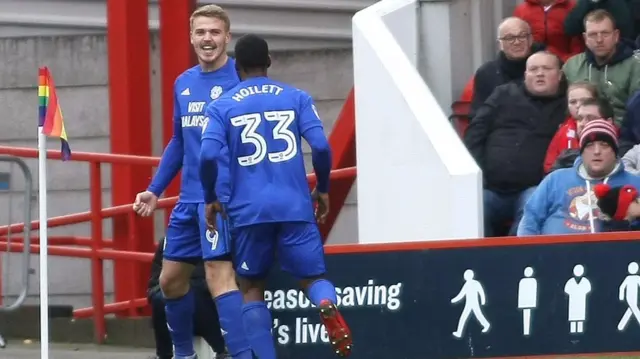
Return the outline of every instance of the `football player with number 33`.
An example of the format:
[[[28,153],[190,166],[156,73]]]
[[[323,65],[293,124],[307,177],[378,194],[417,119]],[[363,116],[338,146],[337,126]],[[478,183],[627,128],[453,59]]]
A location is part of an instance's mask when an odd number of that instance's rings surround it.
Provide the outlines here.
[[[200,175],[206,206],[206,217],[209,228],[214,231],[218,224],[217,215],[221,212],[220,195],[216,186],[219,171],[218,162],[221,157],[229,156],[230,196],[225,210],[232,224],[233,261],[244,300],[243,319],[251,346],[260,359],[276,359],[274,340],[271,333],[272,319],[264,299],[265,280],[274,260],[276,251],[283,269],[299,279],[311,302],[319,308],[321,318],[336,353],[347,357],[352,349],[351,334],[336,306],[337,300],[335,287],[325,276],[325,264],[323,244],[317,223],[325,220],[329,207],[328,189],[331,166],[331,150],[312,99],[305,91],[267,78],[267,69],[271,63],[268,46],[265,40],[255,35],[245,35],[237,41],[235,48],[236,64],[242,82],[207,107],[206,115],[209,120],[202,137]],[[306,177],[301,138],[305,138],[312,150],[312,160],[317,179],[317,188],[310,194]],[[314,217],[313,201],[319,203]],[[229,155],[222,152],[228,147]]]

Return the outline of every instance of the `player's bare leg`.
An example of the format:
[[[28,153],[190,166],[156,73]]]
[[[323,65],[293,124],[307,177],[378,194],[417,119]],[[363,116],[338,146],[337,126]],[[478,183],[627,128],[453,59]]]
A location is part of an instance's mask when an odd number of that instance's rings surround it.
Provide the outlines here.
[[[205,268],[207,284],[210,292],[217,304],[221,322],[221,327],[229,329],[228,325],[236,325],[235,331],[240,331],[244,334],[243,323],[227,323],[230,321],[225,319],[226,310],[242,313],[242,301],[240,298],[237,303],[230,297],[234,294],[238,295],[239,289],[236,281],[236,277],[232,262],[229,260],[210,260],[205,262]],[[238,347],[237,343],[229,342],[234,340],[234,336],[227,335],[225,340],[233,358],[240,357],[240,355],[247,355],[255,357],[249,348],[248,353],[243,352],[239,353],[234,352],[234,348]],[[245,340],[244,335],[242,339]]]
[[[332,346],[335,351],[335,353],[341,357],[347,357],[350,355],[353,345],[351,332],[343,317],[335,304],[329,299],[322,299],[318,306],[320,313],[320,318],[326,329]],[[315,278],[313,279],[306,279],[301,281],[301,285],[307,293],[308,298],[309,297],[308,290],[315,282],[325,280],[322,278]]]
[[[231,261],[207,261],[205,264],[206,278],[208,287],[213,297],[215,297],[235,290],[239,290],[235,277],[235,272]]]
[[[165,259],[163,259],[162,270],[159,279],[160,287],[165,298],[170,299],[178,298],[185,295],[190,290],[190,278],[193,272],[194,266],[188,263],[177,262]]]
[[[254,280],[242,277],[238,277],[238,282],[240,289],[243,294],[244,300],[245,302],[264,301],[264,294],[266,286],[266,282],[263,280]]]

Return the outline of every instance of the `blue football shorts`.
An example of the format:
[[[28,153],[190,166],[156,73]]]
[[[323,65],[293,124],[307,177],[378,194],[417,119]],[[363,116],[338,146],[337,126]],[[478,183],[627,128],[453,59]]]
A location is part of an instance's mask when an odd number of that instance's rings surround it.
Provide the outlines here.
[[[276,254],[282,269],[297,278],[310,278],[322,275],[326,272],[323,243],[317,224],[305,222],[280,222],[276,223],[264,223],[240,227],[232,229],[233,245],[233,250],[232,254],[234,266],[237,274],[244,277],[260,279],[265,278],[273,265]]]
[[[229,260],[230,250],[230,237],[228,221],[218,216],[217,227],[217,233],[211,233],[206,227],[206,222],[204,216],[205,203],[184,203],[178,202],[174,208],[171,214],[166,234],[164,253],[164,258],[172,261],[183,262],[189,262],[200,259],[209,260]]]

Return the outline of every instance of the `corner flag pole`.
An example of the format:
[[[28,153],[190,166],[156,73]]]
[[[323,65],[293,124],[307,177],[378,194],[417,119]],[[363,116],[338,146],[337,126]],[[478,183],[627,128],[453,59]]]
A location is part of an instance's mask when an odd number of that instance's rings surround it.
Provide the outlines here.
[[[47,155],[46,136],[43,131],[43,126],[39,126],[38,131],[38,152],[39,150],[38,163],[39,191],[39,228],[40,246],[39,263],[40,271],[39,276],[40,286],[40,327],[41,359],[49,359],[49,320],[48,265],[48,241],[47,208],[47,167],[46,169]]]
[[[48,262],[47,187],[47,151],[46,140],[47,136],[58,137],[61,142],[61,156],[63,161],[69,160],[71,153],[63,121],[62,112],[59,105],[54,82],[49,70],[46,66],[39,68],[38,85],[39,108],[38,141],[39,213],[39,221],[40,253],[39,257],[40,277],[40,303],[41,359],[49,359],[49,315]]]

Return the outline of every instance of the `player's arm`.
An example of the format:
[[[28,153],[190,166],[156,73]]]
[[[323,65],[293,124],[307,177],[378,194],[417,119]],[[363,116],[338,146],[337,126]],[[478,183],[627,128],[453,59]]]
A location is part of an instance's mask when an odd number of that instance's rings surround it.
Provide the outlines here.
[[[206,112],[206,116],[208,120],[203,132],[201,140],[200,165],[200,176],[204,197],[205,203],[209,204],[217,201],[217,195],[215,191],[216,183],[218,175],[218,159],[221,154],[222,150],[226,144],[226,131],[218,110],[212,105],[208,105]]]
[[[162,155],[160,163],[155,175],[147,190],[158,197],[163,193],[180,170],[183,164],[184,150],[184,144],[180,114],[179,104],[174,89],[174,105],[173,128],[173,134]]]
[[[312,162],[317,180],[316,188],[312,191],[312,197],[317,203],[317,207],[315,210],[315,216],[318,223],[324,223],[329,213],[329,198],[328,193],[329,189],[330,173],[332,165],[332,156],[329,143],[324,133],[321,119],[320,119],[312,99],[308,94],[302,93],[298,124],[300,133],[310,146],[312,151]]]
[[[302,100],[301,110],[299,114],[299,121],[298,121],[300,133],[310,146],[312,151],[312,163],[317,179],[317,183],[316,190],[321,193],[328,193],[329,187],[329,180],[332,163],[332,154],[328,140],[324,133],[322,122],[316,110],[311,97],[305,94]]]
[[[141,216],[150,216],[155,209],[158,199],[179,171],[183,164],[184,144],[182,133],[182,127],[180,115],[179,103],[178,103],[174,85],[174,116],[173,120],[174,128],[173,135],[163,153],[160,163],[152,181],[147,190],[137,194],[133,206],[133,210]]]
[[[226,143],[226,130],[221,117],[218,111],[212,103],[207,107],[206,112],[207,122],[203,131],[201,141],[200,164],[200,177],[205,203],[205,216],[207,227],[211,232],[217,230],[217,214],[223,212],[215,191],[218,174],[218,159]]]

